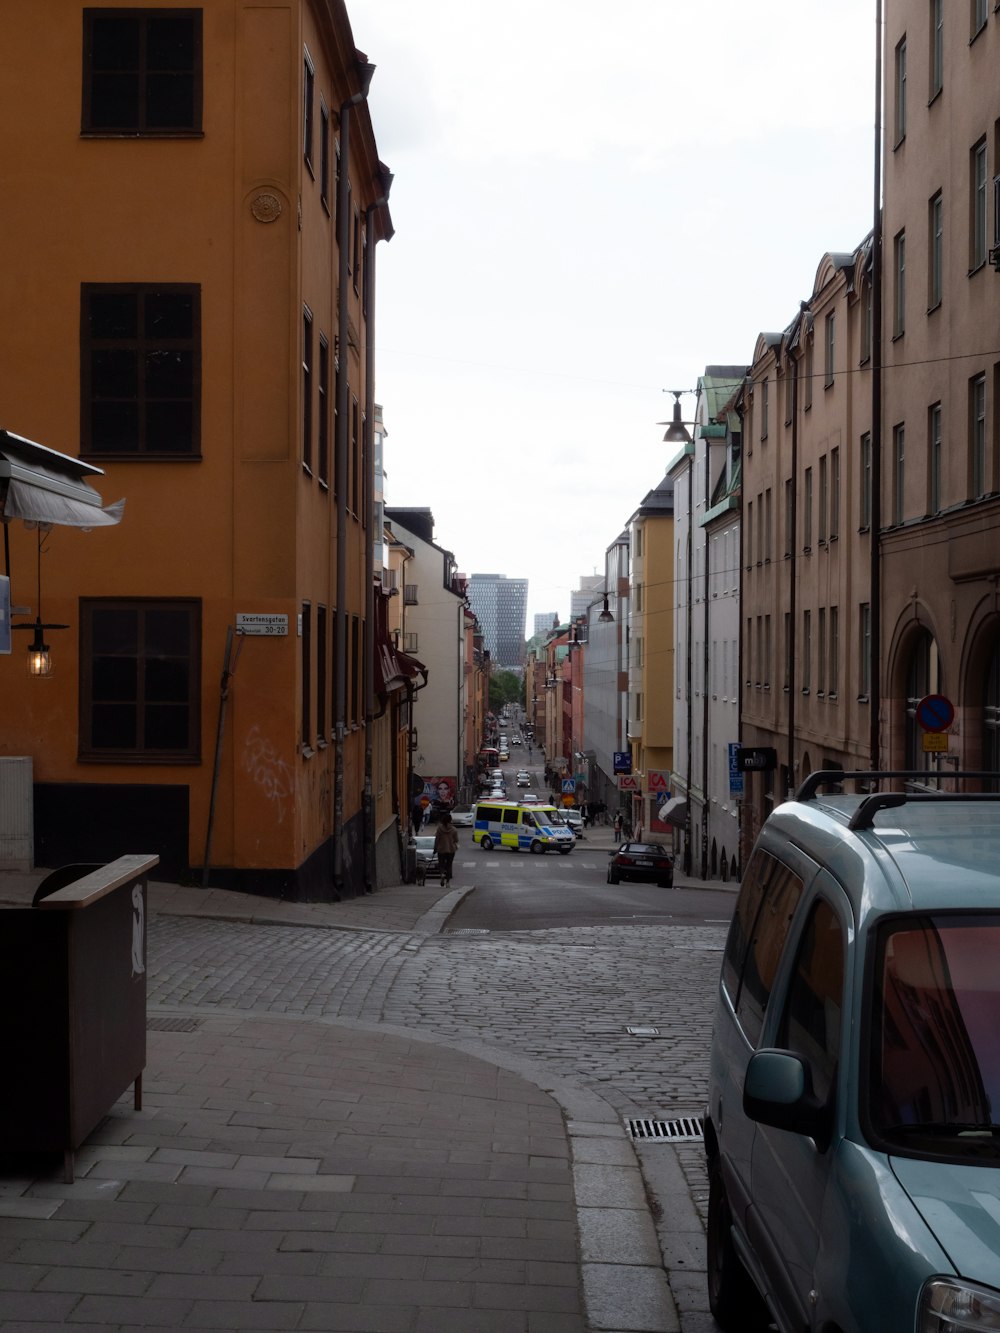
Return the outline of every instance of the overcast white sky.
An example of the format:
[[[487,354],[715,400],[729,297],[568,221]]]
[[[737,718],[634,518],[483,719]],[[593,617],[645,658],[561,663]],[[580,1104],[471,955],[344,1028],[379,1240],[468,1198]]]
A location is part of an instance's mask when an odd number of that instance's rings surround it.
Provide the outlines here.
[[[453,552],[460,570],[529,578],[528,631],[537,611],[566,615],[580,575],[603,570],[604,552],[673,457],[662,438],[673,400],[663,390],[692,390],[707,364],[749,364],[759,331],[784,328],[808,295],[824,252],[851,249],[865,237],[872,221],[875,9],[870,0],[776,0],[754,7],[741,0],[430,0],[347,0],[356,44],[376,66],[369,105],[381,158],[396,175],[389,204],[397,234],[377,252],[376,397],[384,406],[388,504],[431,506],[437,543]],[[694,397],[683,398],[684,419],[693,413]]]

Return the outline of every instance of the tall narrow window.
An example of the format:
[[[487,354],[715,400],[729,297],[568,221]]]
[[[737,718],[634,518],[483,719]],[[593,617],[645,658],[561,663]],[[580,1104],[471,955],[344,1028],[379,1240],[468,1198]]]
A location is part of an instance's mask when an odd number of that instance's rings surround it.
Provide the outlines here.
[[[811,550],[813,537],[813,473],[811,467],[805,469],[804,482],[802,525],[803,535],[803,549],[807,551]]]
[[[899,338],[905,331],[905,276],[906,250],[905,231],[901,231],[894,239],[894,295],[893,338]]]
[[[827,629],[826,608],[819,608],[817,629],[818,633],[817,654],[817,670],[816,675],[817,693],[825,696],[825,680],[827,645]]]
[[[770,488],[765,491],[764,500],[765,531],[764,542],[764,558],[766,563],[770,563],[772,556],[772,524],[773,520],[772,507],[772,492]]]
[[[987,218],[987,147],[985,137],[972,149],[970,172],[970,271],[975,270],[986,262]]]
[[[830,457],[830,502],[829,537],[831,541],[836,540],[839,536],[840,510],[840,451],[838,446],[831,450]]]
[[[314,107],[315,73],[314,63],[308,51],[304,51],[303,56],[303,155],[305,163],[311,175],[313,174],[314,134]]]
[[[825,387],[831,387],[834,381],[835,367],[836,343],[835,312],[830,312],[825,318]]]
[[[861,333],[861,354],[860,359],[862,364],[870,361],[872,349],[873,319],[873,294],[871,284],[869,280],[864,286],[862,298],[863,310]]]
[[[839,609],[832,606],[829,610],[829,652],[827,682],[827,690],[828,698],[835,698],[839,690]]]
[[[971,29],[970,40],[975,38],[978,33],[985,27],[987,21],[988,7],[989,0],[970,0],[970,9]]]
[[[783,688],[785,692],[789,691],[791,680],[792,646],[791,623],[791,617],[789,612],[785,612],[783,617],[784,625],[784,663]]]
[[[905,138],[906,132],[907,110],[907,50],[905,35],[896,46],[895,55],[895,141],[897,145]]]
[[[859,482],[859,528],[864,529],[871,527],[872,517],[872,455],[871,434],[867,432],[861,436],[859,454],[860,473]]]
[[[785,501],[784,544],[784,557],[790,557],[793,553],[793,521],[794,509],[793,480],[789,477],[785,482],[784,489]]]
[[[317,430],[318,474],[320,482],[324,485],[328,485],[329,479],[329,344],[325,335],[320,332],[317,395],[317,407],[318,417]]]
[[[765,377],[760,386],[760,400],[761,406],[760,415],[761,425],[760,436],[762,440],[767,437],[769,429],[769,379]]]
[[[940,513],[942,506],[942,414],[941,402],[932,405],[928,411],[928,455],[929,477],[929,509],[932,514]]]
[[[327,611],[325,606],[319,605],[316,610],[316,733],[318,742],[322,745],[326,739],[328,720],[328,694],[329,686],[327,662]]]
[[[810,610],[803,610],[803,616],[802,649],[801,647],[802,677],[801,688],[803,693],[807,693],[811,690],[812,670],[812,616]]]
[[[933,100],[943,87],[943,20],[944,0],[931,0],[931,34],[930,51],[931,49],[929,100]]]
[[[943,198],[940,190],[931,199],[929,205],[928,232],[928,307],[933,310],[941,303],[943,288]]]
[[[362,683],[364,668],[361,646],[360,623],[358,616],[351,616],[351,678],[352,682],[351,699],[351,722],[356,725],[360,722],[361,718]]]
[[[769,690],[771,686],[772,646],[771,615],[764,615],[764,649],[763,654],[764,658],[763,677],[764,688]]]
[[[301,618],[301,742],[303,749],[309,749],[312,745],[312,661],[311,604],[305,601],[302,606]]]
[[[859,698],[868,699],[871,693],[871,609],[869,603],[860,604],[859,613],[859,634],[858,643],[859,655],[858,668]]]
[[[827,455],[822,455],[819,461],[819,487],[817,516],[818,520],[818,540],[821,545],[826,544],[827,536],[828,488],[828,462]]]
[[[302,400],[302,461],[305,468],[311,472],[313,463],[312,454],[313,407],[312,396],[313,316],[306,305],[303,309],[302,338],[302,373],[301,378]]]
[[[986,444],[986,378],[984,373],[970,380],[969,391],[969,437],[972,498],[981,498],[987,491]]]
[[[202,128],[203,74],[202,9],[111,9],[106,7],[83,9],[83,87],[81,132],[85,135],[171,136],[200,134]]]
[[[806,342],[804,362],[805,366],[803,380],[803,404],[804,410],[811,409],[813,398],[814,359],[814,343],[813,336],[809,335]]]
[[[905,516],[905,427],[903,423],[899,423],[893,429],[893,520],[895,524],[902,524]]]
[[[351,512],[357,517],[360,512],[360,452],[359,448],[360,422],[359,405],[357,400],[352,397],[351,408],[351,447],[350,460],[351,482]]]
[[[330,178],[330,112],[321,96],[320,101],[320,195],[321,203],[329,214],[330,209],[329,202]]]

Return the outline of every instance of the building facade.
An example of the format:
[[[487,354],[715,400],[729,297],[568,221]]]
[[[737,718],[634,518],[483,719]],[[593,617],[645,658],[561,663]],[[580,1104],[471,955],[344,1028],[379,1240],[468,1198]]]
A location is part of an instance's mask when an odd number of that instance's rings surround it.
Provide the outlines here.
[[[0,395],[10,427],[102,467],[109,491],[128,495],[127,517],[98,543],[45,542],[39,563],[46,618],[72,627],[56,641],[57,669],[45,684],[13,676],[0,745],[6,753],[35,755],[35,816],[40,864],[105,860],[125,851],[158,852],[166,876],[197,867],[210,882],[303,897],[337,897],[365,889],[376,828],[364,796],[373,760],[366,724],[372,707],[372,450],[375,251],[393,230],[386,203],[391,176],[379,160],[366,100],[373,68],[356,48],[343,0],[298,0],[266,8],[241,0],[208,0],[198,8],[61,7],[43,22],[31,0],[10,0],[0,15],[0,36],[9,66],[0,101],[8,125],[40,86],[48,89],[29,134],[10,136],[5,152],[9,265],[0,292]],[[59,207],[38,208],[58,178]],[[15,546],[33,548],[37,537],[13,534]],[[38,607],[42,588],[16,594]]]
[[[494,667],[499,670],[523,671],[528,584],[528,580],[509,578],[503,575],[474,573],[469,576],[468,585],[469,602],[481,628],[485,648],[490,654]]]
[[[603,807],[610,818],[621,810],[631,815],[631,797],[620,789],[619,774],[632,763],[627,734],[629,697],[628,688],[628,629],[630,548],[628,531],[620,534],[605,552],[605,575],[601,587],[591,593],[591,600],[585,611],[587,626],[587,645],[584,661],[584,699],[583,748],[587,761],[589,795],[592,803]]]

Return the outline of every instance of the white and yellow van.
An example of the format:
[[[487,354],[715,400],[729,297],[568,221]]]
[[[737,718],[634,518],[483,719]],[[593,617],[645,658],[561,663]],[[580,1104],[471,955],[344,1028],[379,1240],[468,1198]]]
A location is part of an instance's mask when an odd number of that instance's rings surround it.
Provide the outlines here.
[[[515,851],[525,850],[539,855],[550,849],[564,855],[572,851],[576,840],[573,832],[556,806],[537,803],[524,806],[515,801],[494,800],[483,798],[476,804],[473,837],[483,850],[489,850],[496,846],[508,847]]]

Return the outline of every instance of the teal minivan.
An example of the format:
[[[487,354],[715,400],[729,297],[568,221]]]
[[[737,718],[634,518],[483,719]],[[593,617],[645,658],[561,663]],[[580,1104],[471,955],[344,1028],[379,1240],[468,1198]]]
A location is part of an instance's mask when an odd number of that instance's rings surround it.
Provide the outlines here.
[[[712,1313],[723,1328],[748,1333],[774,1322],[782,1333],[960,1333],[1000,1329],[1000,792],[947,792],[930,787],[937,777],[986,788],[1000,784],[999,774],[845,773],[816,773],[766,821],[746,867],[723,957],[717,997],[704,1130],[709,1180],[708,1291]]]

